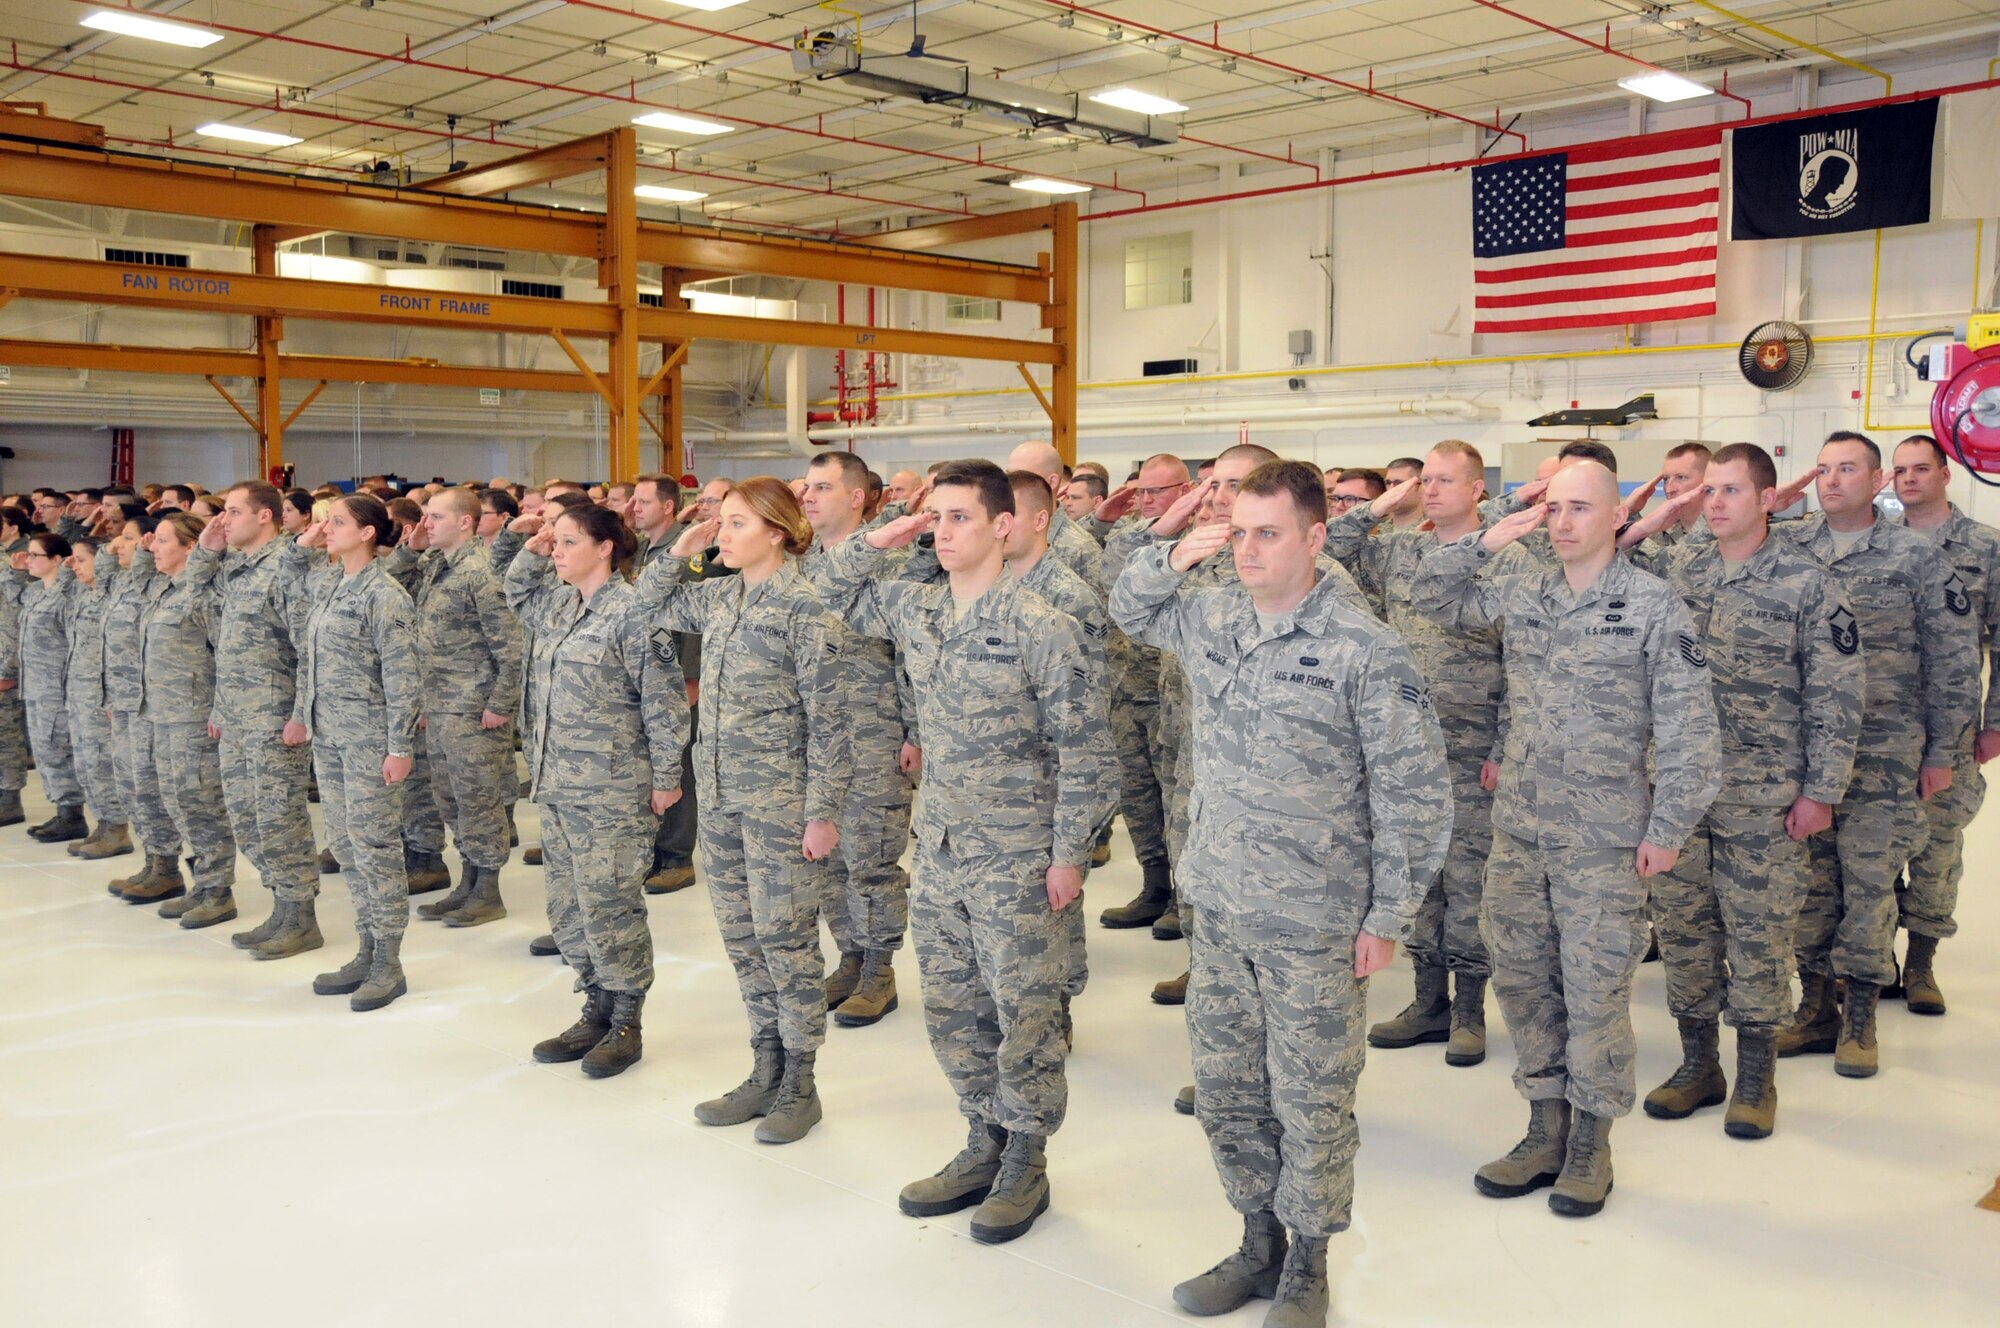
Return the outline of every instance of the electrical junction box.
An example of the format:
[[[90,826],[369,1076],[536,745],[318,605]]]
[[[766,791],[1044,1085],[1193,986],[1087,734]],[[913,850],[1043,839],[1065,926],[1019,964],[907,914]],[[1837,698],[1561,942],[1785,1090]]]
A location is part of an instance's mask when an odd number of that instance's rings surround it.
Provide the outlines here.
[[[1288,352],[1295,356],[1311,356],[1313,352],[1314,335],[1311,329],[1301,329],[1288,332]]]

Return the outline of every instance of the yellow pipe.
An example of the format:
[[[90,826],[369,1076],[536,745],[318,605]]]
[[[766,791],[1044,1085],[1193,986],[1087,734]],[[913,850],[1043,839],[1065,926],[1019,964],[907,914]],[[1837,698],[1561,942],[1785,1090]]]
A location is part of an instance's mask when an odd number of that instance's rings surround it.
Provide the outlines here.
[[[1983,219],[1976,221],[1975,232],[1975,241],[1974,282],[1970,308],[1976,311],[1980,307],[1983,282],[1983,274],[1981,266],[1983,258]]]
[[[1872,389],[1875,363],[1875,342],[1871,336],[1877,331],[1877,317],[1881,263],[1882,230],[1878,227],[1874,233],[1873,250],[1874,254],[1870,297],[1869,330],[1871,337],[1866,350],[1863,398],[1864,428],[1886,427],[1876,424],[1871,418],[1874,402]]]
[[[1893,77],[1885,71],[1839,55],[1825,48],[1802,40],[1705,0],[1692,0],[1696,5],[1782,42],[1811,52],[1833,62],[1882,79],[1885,84],[1884,96],[1893,95]]]

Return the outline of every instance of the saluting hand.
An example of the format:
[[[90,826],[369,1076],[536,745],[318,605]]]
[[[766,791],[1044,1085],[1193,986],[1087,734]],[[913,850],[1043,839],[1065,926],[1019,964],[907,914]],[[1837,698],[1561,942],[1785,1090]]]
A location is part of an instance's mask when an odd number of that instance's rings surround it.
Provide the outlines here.
[[[541,525],[530,537],[524,547],[524,551],[547,558],[552,552],[555,532],[553,525]]]
[[[1229,545],[1230,528],[1227,522],[1213,522],[1196,528],[1176,542],[1170,555],[1169,564],[1175,571],[1184,573]]]
[[[1800,500],[1821,474],[1825,473],[1826,467],[1817,465],[1808,469],[1803,475],[1775,489],[1773,499],[1766,511],[1776,512],[1784,510]]]
[[[1073,903],[1080,897],[1082,889],[1082,875],[1079,866],[1052,864],[1047,870],[1045,877],[1046,889],[1051,911],[1060,911]]]
[[[411,550],[415,552],[422,552],[428,549],[430,542],[430,533],[427,521],[417,521],[407,532],[405,540]]]
[[[1547,514],[1547,504],[1538,502],[1496,522],[1485,531],[1481,538],[1481,545],[1490,553],[1497,553],[1507,546],[1516,542],[1543,524]]]
[[[1538,503],[1546,492],[1550,479],[1543,478],[1524,482],[1513,491],[1513,498],[1525,507]]]
[[[1369,508],[1372,516],[1379,520],[1387,518],[1395,509],[1421,482],[1421,475],[1413,475],[1385,489],[1384,493],[1371,501]]]
[[[1706,495],[1706,486],[1699,486],[1668,500],[1650,514],[1628,525],[1618,537],[1618,547],[1622,550],[1629,550],[1676,523],[1689,508],[1697,506]]]
[[[1151,532],[1157,536],[1177,535],[1191,523],[1220,487],[1220,481],[1212,476],[1207,480],[1188,488],[1154,523]]]
[[[816,819],[807,821],[802,838],[802,853],[806,860],[816,862],[830,857],[839,843],[838,827],[830,820]]]
[[[679,534],[670,550],[671,556],[678,558],[689,558],[707,548],[719,531],[720,523],[719,519],[697,521]]]
[[[508,524],[508,531],[526,536],[533,536],[542,530],[545,524],[541,516],[536,514],[524,514],[512,519]]]
[[[297,542],[300,547],[309,549],[324,548],[326,540],[326,533],[323,521],[313,521],[298,536]]]
[[[1636,515],[1643,511],[1666,478],[1664,472],[1650,479],[1643,488],[1636,490],[1626,504],[1628,515]]]
[[[198,542],[202,548],[218,553],[223,552],[227,546],[227,530],[222,516],[218,514],[210,519],[202,529]]]
[[[938,514],[929,510],[919,510],[894,520],[864,534],[863,539],[870,547],[881,550],[907,546],[936,524]]]
[[[1110,524],[1115,522],[1131,511],[1137,500],[1138,485],[1135,480],[1121,485],[1113,491],[1094,508],[1093,514],[1097,520]]]

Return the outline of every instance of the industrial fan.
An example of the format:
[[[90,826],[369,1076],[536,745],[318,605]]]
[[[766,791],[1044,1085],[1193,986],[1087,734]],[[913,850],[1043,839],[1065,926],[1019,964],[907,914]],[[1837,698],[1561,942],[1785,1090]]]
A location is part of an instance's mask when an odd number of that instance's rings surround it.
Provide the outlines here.
[[[2000,314],[1982,314],[1971,318],[1965,342],[1932,347],[1928,378],[1937,384],[1931,408],[1932,429],[1938,442],[1986,484],[1996,484],[1979,474],[2000,472]]]
[[[1810,369],[1813,357],[1812,341],[1804,329],[1795,323],[1779,320],[1761,324],[1749,333],[1739,349],[1739,368],[1747,381],[1765,391],[1788,391],[1802,381]]]

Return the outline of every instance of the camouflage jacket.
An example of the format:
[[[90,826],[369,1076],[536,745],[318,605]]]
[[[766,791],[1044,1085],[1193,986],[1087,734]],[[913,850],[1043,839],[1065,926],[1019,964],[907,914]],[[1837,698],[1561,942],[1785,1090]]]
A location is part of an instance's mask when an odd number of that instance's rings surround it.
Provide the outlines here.
[[[104,616],[108,601],[102,581],[87,586],[78,580],[70,603],[65,628],[68,645],[65,690],[67,701],[80,707],[102,711],[106,705],[104,665]],[[101,565],[101,559],[93,557],[93,565]]]
[[[67,626],[75,599],[84,590],[67,564],[60,568],[53,587],[31,579],[23,592],[19,617],[20,690],[22,702],[62,706],[66,697],[66,679],[70,651]]]
[[[1950,516],[1937,530],[1911,532],[1937,542],[1961,578],[1972,603],[1981,659],[1973,665],[1977,672],[1981,663],[1987,663],[1988,688],[1978,729],[2000,731],[2000,679],[2000,531],[1964,515],[1955,504],[1950,504]]]
[[[856,536],[827,551],[827,596],[859,633],[894,640],[914,688],[926,756],[915,829],[923,843],[952,846],[962,857],[1048,853],[1053,865],[1086,866],[1099,829],[1112,815],[1116,798],[1104,689],[1094,684],[1083,631],[1075,622],[1004,573],[956,622],[949,582],[870,580],[894,568],[896,560]]]
[[[1512,713],[1492,813],[1494,828],[1542,845],[1591,848],[1637,847],[1640,841],[1678,851],[1705,814],[1719,789],[1719,728],[1704,650],[1686,608],[1670,586],[1618,555],[1584,591],[1572,591],[1562,568],[1510,570],[1503,549],[1499,566],[1481,576],[1482,567],[1495,560],[1475,534],[1427,553],[1411,586],[1412,607],[1460,633],[1502,626],[1508,702]],[[1646,753],[1654,750],[1655,775],[1649,788]]]
[[[1101,547],[1096,539],[1058,507],[1052,511],[1048,534],[1049,550],[1102,596],[1106,586]]]
[[[686,559],[663,557],[649,565],[637,592],[659,625],[655,633],[698,633],[704,640],[709,670],[694,758],[699,804],[704,810],[739,810],[764,805],[812,820],[835,820],[847,798],[855,764],[852,727],[843,711],[849,699],[848,662],[838,642],[848,635],[795,561],[788,559],[774,575],[754,585],[739,576],[697,581]]]
[[[668,634],[656,633],[633,586],[614,574],[587,599],[555,576],[550,559],[524,550],[513,559],[504,584],[509,604],[535,642],[525,752],[535,802],[599,802],[648,810],[651,790],[677,789],[690,726],[685,686]]]
[[[174,577],[156,573],[145,586],[147,601],[141,616],[140,672],[144,682],[139,715],[151,723],[207,723],[212,716],[216,675],[214,651],[215,627],[209,583],[214,567],[190,560]]]
[[[896,805],[909,801],[909,783],[894,766],[893,756],[905,742],[918,743],[919,725],[910,686],[891,640],[858,634],[839,615],[829,613],[834,626],[829,638],[841,660],[841,723],[848,729],[847,747],[859,759],[864,753],[887,752],[891,758],[886,762],[868,761],[867,768],[877,785],[874,789],[853,789],[853,795],[867,797],[870,805]],[[827,550],[817,537],[800,561],[800,568],[825,603],[831,600]]]
[[[422,714],[477,715],[486,710],[511,720],[520,705],[524,666],[521,628],[507,602],[486,550],[471,539],[449,554],[432,548],[419,555],[399,547],[396,557],[414,563],[413,598],[423,687]]]
[[[1373,617],[1355,609],[1342,587],[1324,575],[1298,606],[1264,630],[1247,590],[1238,586],[1193,586],[1169,564],[1170,549],[1156,546],[1131,560],[1112,589],[1111,612],[1129,634],[1163,648],[1184,662],[1193,699],[1188,840],[1176,876],[1193,902],[1241,916],[1247,924],[1281,932],[1348,935],[1359,929],[1393,941],[1405,938],[1446,853],[1452,825],[1452,798],[1442,739],[1425,685],[1407,648]]]
[[[19,620],[22,596],[27,586],[26,572],[12,567],[6,560],[0,560],[0,680],[18,681],[20,676],[20,651]]]
[[[200,546],[190,552],[190,564],[208,568],[216,635],[217,686],[212,721],[220,730],[274,731],[293,719],[306,722],[298,697],[299,651],[309,609],[302,564],[288,554],[293,541],[278,535],[248,554],[232,550],[220,554]]]
[[[144,618],[156,596],[157,584],[167,579],[155,569],[153,554],[147,550],[134,550],[129,567],[120,568],[110,550],[101,548],[96,559],[97,579],[105,600],[101,626],[103,675],[106,707],[122,714],[136,714],[142,709],[144,682],[141,665]]]
[[[1858,755],[1884,759],[1913,770],[1916,765],[1947,769],[1968,739],[1979,702],[1979,622],[1967,579],[1930,539],[1879,517],[1844,555],[1838,554],[1822,513],[1800,520],[1772,523],[1772,532],[1793,538],[1839,576],[1857,623],[1866,671],[1866,694]]]
[[[288,546],[287,557],[309,565],[313,554],[323,560],[306,575],[305,590],[309,604],[298,655],[297,713],[314,740],[341,746],[382,742],[388,756],[412,756],[421,690],[413,606],[380,557],[352,575],[317,551]]]

